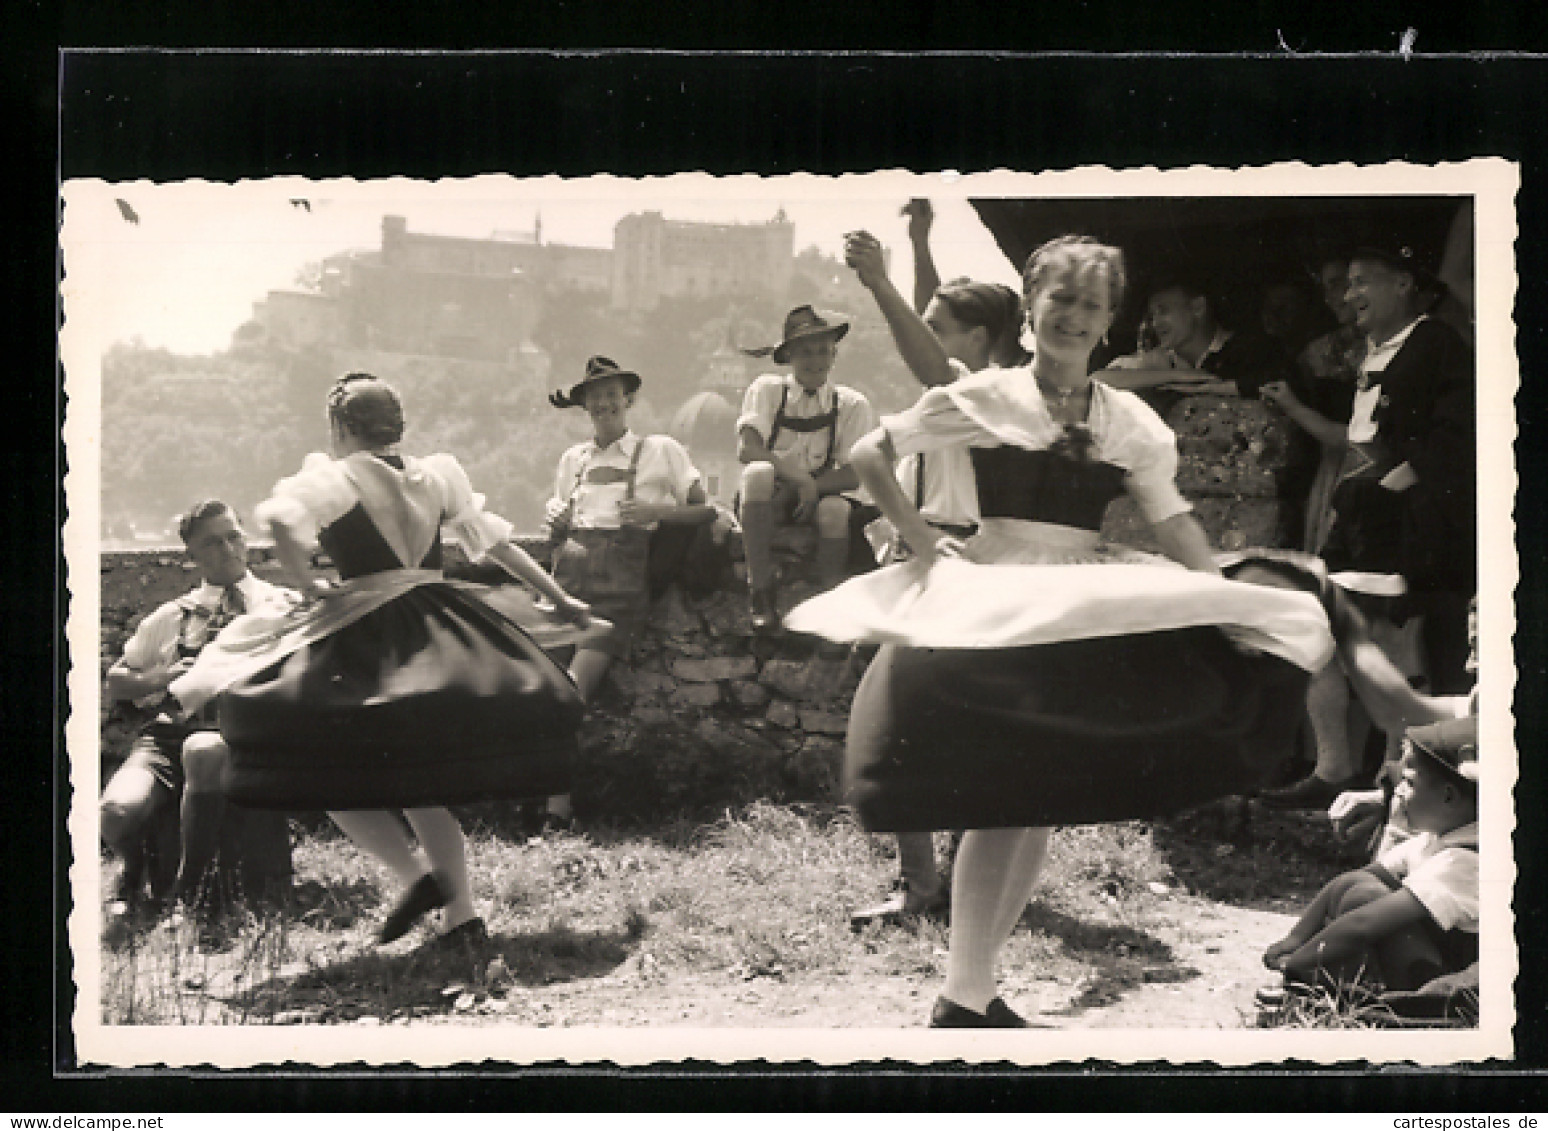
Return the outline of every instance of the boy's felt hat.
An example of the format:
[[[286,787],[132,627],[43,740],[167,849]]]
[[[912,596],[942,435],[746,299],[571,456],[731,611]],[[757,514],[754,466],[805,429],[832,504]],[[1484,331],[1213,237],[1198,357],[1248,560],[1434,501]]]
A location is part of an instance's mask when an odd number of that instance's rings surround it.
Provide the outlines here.
[[[1405,736],[1412,749],[1425,755],[1449,777],[1466,785],[1475,786],[1479,780],[1477,722],[1476,715],[1464,718],[1448,720],[1408,729]]]
[[[638,374],[621,368],[611,359],[600,356],[594,356],[587,360],[584,378],[570,387],[568,391],[560,390],[553,392],[548,399],[556,408],[584,407],[584,393],[588,386],[610,378],[622,379],[625,395],[636,393],[641,386],[642,380]]]
[[[743,349],[744,353],[756,357],[771,356],[775,364],[785,364],[788,360],[789,347],[801,339],[830,334],[835,342],[843,338],[850,328],[849,322],[840,315],[829,312],[819,312],[809,305],[802,305],[791,310],[784,319],[783,340],[774,346]]]

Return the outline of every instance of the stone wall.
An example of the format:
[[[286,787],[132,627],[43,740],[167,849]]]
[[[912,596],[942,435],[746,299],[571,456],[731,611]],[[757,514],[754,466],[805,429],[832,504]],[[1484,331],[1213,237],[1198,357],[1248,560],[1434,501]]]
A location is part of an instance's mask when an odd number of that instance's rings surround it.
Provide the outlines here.
[[[657,604],[630,666],[615,664],[584,726],[574,803],[580,817],[624,822],[711,813],[753,799],[822,801],[834,799],[849,703],[867,657],[819,647],[811,638],[755,636],[748,620],[740,565],[724,590],[697,599],[671,589]],[[1258,403],[1201,396],[1181,402],[1172,414],[1181,456],[1179,481],[1215,546],[1226,549],[1271,542],[1275,519],[1273,468],[1282,462],[1287,434]],[[192,587],[197,577],[176,550],[104,554],[100,666],[104,673],[143,614]],[[1154,548],[1148,532],[1126,499],[1112,506],[1103,533],[1111,539]],[[104,712],[104,756],[122,756],[133,721],[120,711]],[[786,605],[810,591],[796,544],[788,546],[784,561]],[[253,549],[254,572],[277,581],[280,575],[270,550]],[[542,552],[536,540],[523,540],[530,551]]]

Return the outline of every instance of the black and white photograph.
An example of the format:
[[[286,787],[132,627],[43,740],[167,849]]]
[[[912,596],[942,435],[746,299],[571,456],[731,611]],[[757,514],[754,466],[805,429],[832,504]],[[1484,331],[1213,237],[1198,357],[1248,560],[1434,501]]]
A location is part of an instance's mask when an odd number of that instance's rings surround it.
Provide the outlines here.
[[[1507,159],[1130,169],[1118,157],[1101,169],[630,176],[64,178],[60,234],[68,559],[71,1030],[81,1062],[114,1065],[796,1062],[1457,1063],[1512,1057],[1517,1008],[1514,689],[1516,165]]]

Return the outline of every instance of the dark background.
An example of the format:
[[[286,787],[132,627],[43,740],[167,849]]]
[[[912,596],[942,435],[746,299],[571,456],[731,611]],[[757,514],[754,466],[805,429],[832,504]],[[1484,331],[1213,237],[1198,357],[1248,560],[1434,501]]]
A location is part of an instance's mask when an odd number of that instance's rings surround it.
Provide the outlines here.
[[[1003,5],[834,8],[616,5],[605,20],[564,3],[448,13],[426,5],[401,19],[387,7],[274,5],[241,19],[225,8],[148,4],[132,16],[102,3],[49,8],[22,1],[7,13],[11,52],[0,87],[20,133],[9,154],[26,202],[10,215],[9,310],[32,359],[10,374],[5,509],[17,536],[5,539],[6,906],[5,1108],[15,1111],[408,1108],[491,1110],[532,1107],[944,1108],[1090,1110],[1244,1109],[1543,1110],[1543,1080],[1518,1071],[1545,1067],[1543,800],[1544,436],[1545,286],[1548,70],[1543,57],[1397,57],[1399,35],[1414,19],[1394,4],[1342,12],[1335,27],[1259,4],[1217,5],[1204,22],[1165,5],[1123,19],[1099,6],[1069,5],[1056,23]],[[62,510],[59,383],[41,377],[51,363],[56,173],[112,180],[313,176],[743,172],[1112,167],[1455,160],[1484,154],[1520,161],[1517,323],[1521,369],[1518,636],[1517,936],[1521,946],[1516,1063],[1459,1072],[1372,1073],[1359,1067],[1198,1074],[1072,1066],[1032,1072],[694,1070],[421,1077],[95,1076],[74,1071],[69,1035],[64,749],[64,571],[56,549]],[[1256,57],[912,56],[633,53],[428,56],[337,54],[71,54],[58,70],[59,44],[339,44],[648,46],[670,41],[699,48],[867,45],[904,51],[968,46],[1070,50],[1257,51]],[[1542,49],[1542,17],[1526,6],[1477,3],[1420,26],[1416,51]],[[1297,51],[1380,51],[1377,55],[1313,59]]]

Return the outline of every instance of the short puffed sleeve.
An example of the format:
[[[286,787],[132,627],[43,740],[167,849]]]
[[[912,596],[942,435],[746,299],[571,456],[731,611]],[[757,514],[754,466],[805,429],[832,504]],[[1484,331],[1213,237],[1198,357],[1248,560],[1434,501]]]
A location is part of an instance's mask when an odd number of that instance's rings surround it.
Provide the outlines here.
[[[278,482],[269,498],[255,507],[255,516],[260,524],[283,523],[302,544],[315,545],[318,530],[335,521],[357,504],[359,495],[339,463],[322,453],[312,453],[306,457],[299,472]]]
[[[967,442],[983,434],[984,429],[964,412],[948,386],[936,386],[925,391],[914,405],[901,412],[883,416],[880,423],[899,457],[940,449]]]
[[[446,532],[459,544],[473,561],[481,560],[490,548],[509,539],[512,532],[511,524],[498,515],[484,510],[485,496],[473,491],[467,475],[453,456],[444,453],[423,458],[421,464],[443,487],[443,514]]]
[[[1177,487],[1178,454],[1175,435],[1154,411],[1130,393],[1103,388],[1111,398],[1112,421],[1111,458],[1127,471],[1124,484],[1146,519],[1153,525],[1192,509]]]

